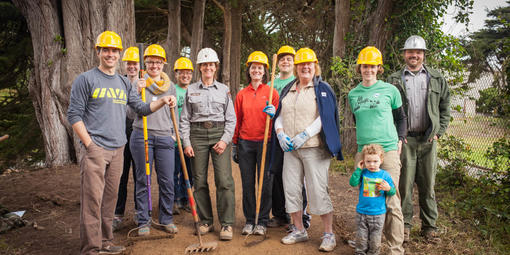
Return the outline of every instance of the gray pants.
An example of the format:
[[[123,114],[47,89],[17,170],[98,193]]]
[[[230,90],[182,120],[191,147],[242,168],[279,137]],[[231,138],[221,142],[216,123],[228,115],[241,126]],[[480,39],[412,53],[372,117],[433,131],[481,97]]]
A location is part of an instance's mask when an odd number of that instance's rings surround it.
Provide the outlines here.
[[[379,252],[381,245],[381,239],[385,218],[385,214],[377,215],[369,215],[357,213],[356,217],[357,227],[357,234],[355,252],[356,255],[360,255],[364,254],[373,255],[379,254]]]

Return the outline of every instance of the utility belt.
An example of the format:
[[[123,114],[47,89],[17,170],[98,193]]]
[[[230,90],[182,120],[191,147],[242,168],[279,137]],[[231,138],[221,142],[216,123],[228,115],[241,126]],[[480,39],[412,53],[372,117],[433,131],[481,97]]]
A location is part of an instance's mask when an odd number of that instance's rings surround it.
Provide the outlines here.
[[[418,132],[412,131],[408,131],[407,136],[412,137],[420,137],[425,136],[425,132]]]
[[[203,128],[208,129],[216,127],[223,127],[225,126],[225,122],[223,121],[206,121],[202,122],[191,122],[191,126],[194,127],[199,127]]]

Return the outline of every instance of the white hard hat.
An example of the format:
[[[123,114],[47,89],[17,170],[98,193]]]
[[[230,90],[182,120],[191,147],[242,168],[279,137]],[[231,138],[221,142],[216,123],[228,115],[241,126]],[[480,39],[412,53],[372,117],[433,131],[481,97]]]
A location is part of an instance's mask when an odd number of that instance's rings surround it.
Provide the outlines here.
[[[403,50],[414,49],[427,50],[425,40],[420,36],[416,35],[412,35],[407,39],[405,43],[404,48],[400,49]]]
[[[197,63],[195,64],[207,63],[211,62],[215,62],[219,63],[219,59],[216,52],[213,49],[209,48],[202,48],[198,53],[197,59]]]

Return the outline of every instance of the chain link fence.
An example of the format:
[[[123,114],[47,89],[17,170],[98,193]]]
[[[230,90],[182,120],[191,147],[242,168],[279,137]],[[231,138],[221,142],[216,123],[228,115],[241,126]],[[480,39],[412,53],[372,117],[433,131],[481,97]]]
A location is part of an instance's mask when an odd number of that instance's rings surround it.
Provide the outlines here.
[[[461,95],[455,95],[451,97],[452,115],[453,118],[447,130],[447,134],[460,138],[468,145],[471,152],[470,158],[473,160],[472,168],[467,171],[480,170],[486,170],[494,168],[493,163],[486,158],[485,154],[488,149],[499,139],[510,133],[510,127],[507,126],[509,122],[498,116],[497,111],[498,105],[490,105],[495,101],[490,99],[497,96],[496,91],[493,86],[494,79],[492,74],[486,72],[476,81],[469,84],[469,90]]]

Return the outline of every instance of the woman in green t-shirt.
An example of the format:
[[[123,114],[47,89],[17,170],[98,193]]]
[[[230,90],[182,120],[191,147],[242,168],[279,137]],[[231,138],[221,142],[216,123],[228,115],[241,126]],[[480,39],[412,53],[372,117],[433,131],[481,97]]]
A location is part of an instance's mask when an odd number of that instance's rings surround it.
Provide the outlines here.
[[[402,100],[398,89],[394,86],[377,79],[377,75],[383,73],[382,60],[382,55],[377,48],[369,46],[365,48],[359,53],[356,70],[362,77],[362,82],[349,92],[348,96],[350,105],[356,121],[356,131],[358,148],[358,152],[355,157],[355,167],[362,158],[361,151],[364,145],[371,144],[380,144],[384,149],[384,162],[380,167],[388,172],[391,176],[395,184],[398,185],[400,174],[400,153],[402,144],[405,140],[407,129],[407,118],[402,107]],[[399,194],[397,189],[397,195],[387,198],[387,212],[384,227],[384,231],[389,248],[392,254],[403,254],[404,225]]]

